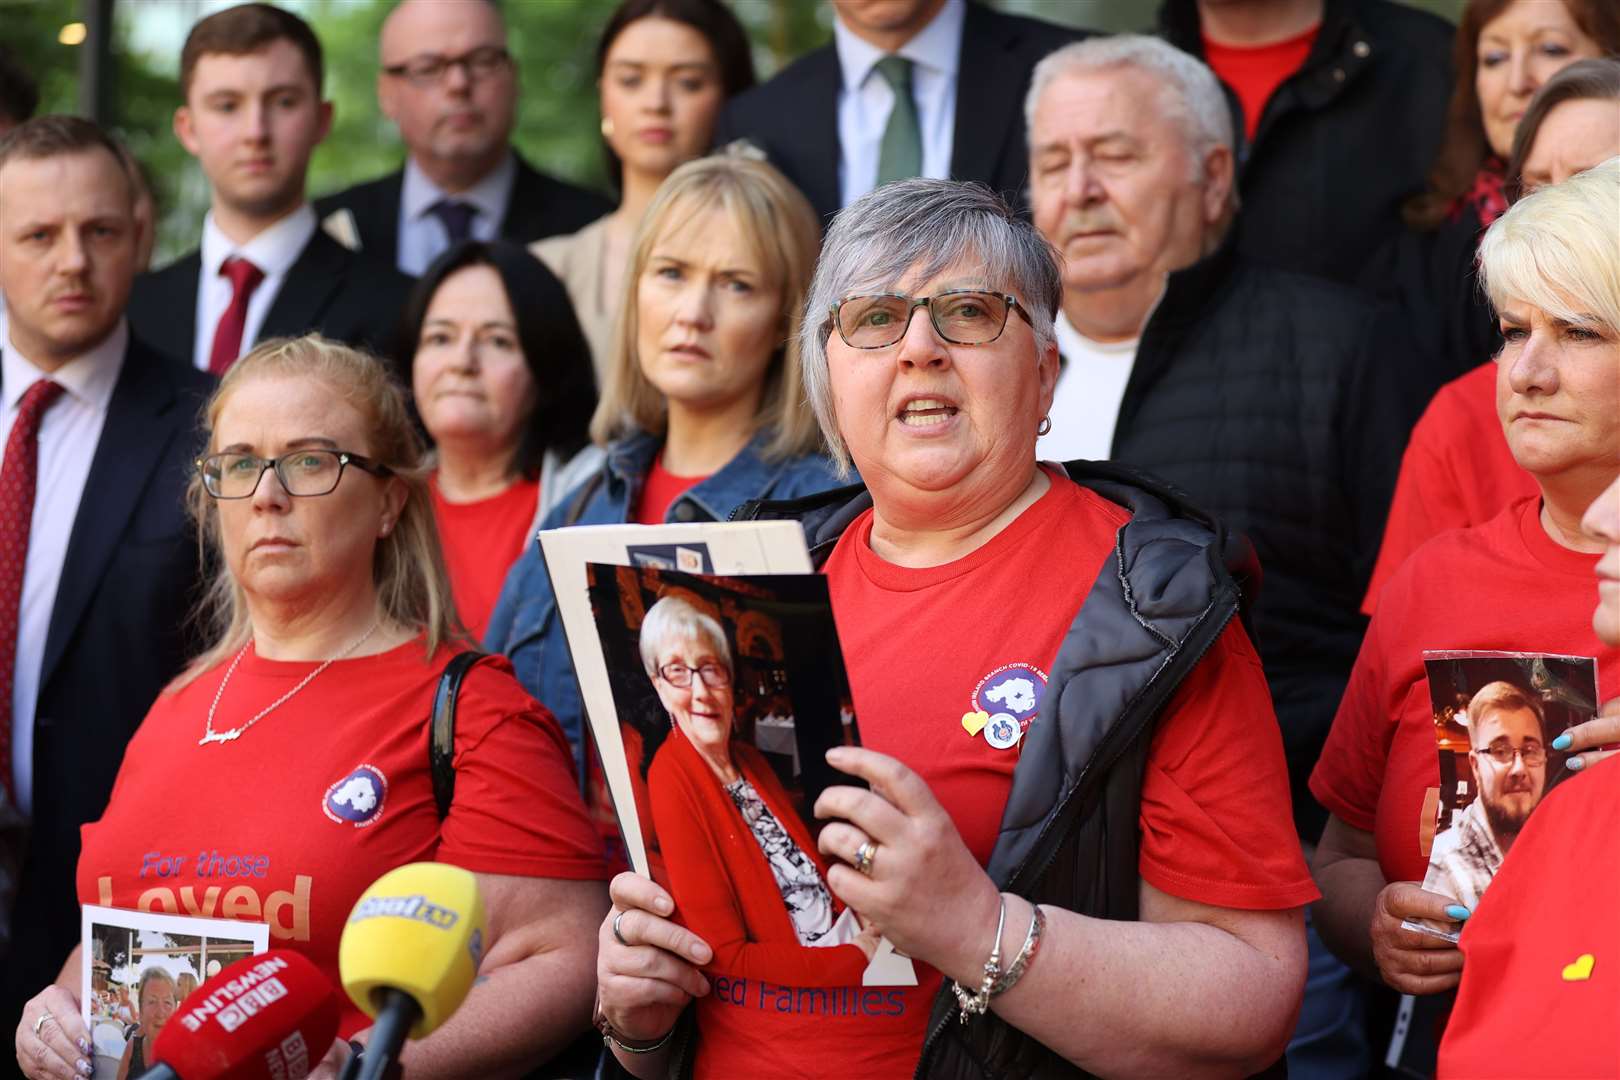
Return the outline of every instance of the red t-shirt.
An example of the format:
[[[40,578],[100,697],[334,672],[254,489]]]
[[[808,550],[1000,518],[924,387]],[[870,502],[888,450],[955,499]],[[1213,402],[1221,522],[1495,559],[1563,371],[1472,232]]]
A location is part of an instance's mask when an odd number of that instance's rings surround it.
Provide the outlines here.
[[[1303,65],[1309,54],[1320,29],[1320,23],[1297,36],[1258,47],[1242,47],[1220,44],[1203,35],[1205,59],[1214,72],[1237,94],[1242,108],[1246,137],[1252,142],[1267,103],[1277,87]]]
[[[1407,557],[1427,540],[1441,532],[1483,524],[1517,499],[1540,494],[1536,480],[1514,462],[1494,404],[1498,365],[1490,360],[1440,388],[1415,427],[1403,458],[1379,554],[1362,607],[1363,614],[1373,614],[1378,592]]]
[[[663,524],[670,507],[676,499],[688,490],[707,478],[706,476],[679,476],[664,469],[661,452],[655,459],[647,477],[636,508],[636,522],[645,525]]]
[[[1428,861],[1422,839],[1433,831],[1433,814],[1424,812],[1426,793],[1440,784],[1431,699],[1422,657],[1423,650],[1495,650],[1597,657],[1599,688],[1620,686],[1620,650],[1602,645],[1592,627],[1596,556],[1559,547],[1546,533],[1539,520],[1540,498],[1518,501],[1481,527],[1444,533],[1423,545],[1397,570],[1382,593],[1321,756],[1310,780],[1310,789],[1325,808],[1350,826],[1373,833],[1386,881],[1423,881]]]
[[[175,693],[160,696],[131,741],[102,820],[83,827],[77,886],[80,901],[121,908],[264,921],[270,925],[271,946],[298,948],[338,986],[338,944],[349,912],[362,892],[383,872],[412,861],[441,861],[488,874],[594,880],[605,877],[599,843],[578,796],[567,743],[552,717],[520,688],[505,657],[482,661],[468,672],[458,697],[455,800],[444,822],[438,819],[429,770],[428,723],[431,699],[450,649],[425,662],[420,638],[379,655],[338,661],[233,742],[197,745],[227,664],[214,668]],[[215,730],[236,728],[298,683],[317,663],[265,661],[249,648],[219,700]],[[342,995],[343,1037],[370,1024]]]
[[[986,546],[950,564],[926,569],[905,569],[883,561],[870,549],[871,511],[850,525],[825,565],[844,656],[849,669],[863,745],[897,757],[921,773],[982,865],[991,854],[1022,741],[1003,751],[963,728],[964,713],[1006,714],[1024,726],[1035,717],[1049,671],[1071,621],[1112,552],[1116,531],[1129,517],[1124,509],[1062,478]],[[1141,873],[1152,885],[1180,897],[1231,908],[1284,910],[1317,897],[1294,835],[1281,742],[1259,661],[1238,625],[1232,624],[1168,705],[1149,754],[1141,803]],[[698,1076],[906,1076],[916,1067],[940,973],[918,962],[916,987],[807,988],[714,977],[717,993],[699,1000]],[[963,928],[988,938],[991,927]]]
[[[1620,760],[1607,760],[1551,791],[1520,834],[1473,917],[1465,924],[1459,946],[1465,958],[1463,977],[1440,1050],[1437,1075],[1441,1078],[1614,1077],[1620,1070],[1620,923],[1613,914],[1620,892]],[[1593,961],[1586,978],[1567,978],[1564,970],[1588,954]],[[1553,1037],[1503,1037],[1507,1033],[1558,1033]]]
[[[435,475],[431,483],[434,509],[458,615],[474,638],[481,641],[511,565],[522,554],[528,542],[537,507],[539,478],[521,479],[497,495],[470,503],[451,503],[444,498]]]

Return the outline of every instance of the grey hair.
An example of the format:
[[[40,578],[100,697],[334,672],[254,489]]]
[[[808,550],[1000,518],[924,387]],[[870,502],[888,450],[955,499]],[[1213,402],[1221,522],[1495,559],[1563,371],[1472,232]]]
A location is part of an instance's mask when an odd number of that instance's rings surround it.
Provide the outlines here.
[[[1130,66],[1158,77],[1162,85],[1161,108],[1181,124],[1193,152],[1195,176],[1202,170],[1202,160],[1212,149],[1234,150],[1235,136],[1231,113],[1224,92],[1212,69],[1198,59],[1158,38],[1136,34],[1124,34],[1108,37],[1095,37],[1072,43],[1047,55],[1034,67],[1024,105],[1027,138],[1033,139],[1034,117],[1040,99],[1052,82],[1060,77]]]
[[[1620,241],[1614,224],[1620,204],[1620,156],[1554,184],[1544,186],[1521,199],[1491,225],[1480,242],[1477,255],[1479,275],[1488,298],[1498,313],[1515,300],[1531,304],[1554,318],[1577,325],[1589,325],[1595,318],[1611,334],[1620,332]]]
[[[646,672],[650,679],[656,672],[661,651],[675,640],[706,638],[728,669],[735,673],[730,647],[723,629],[716,619],[698,609],[682,596],[669,595],[661,598],[651,606],[644,617],[639,633],[639,651]]]
[[[955,265],[971,261],[982,267],[985,288],[1013,293],[1031,319],[1038,356],[1055,343],[1053,323],[1062,295],[1059,254],[1027,220],[1015,214],[1001,198],[983,184],[919,178],[889,183],[863,196],[837,214],[824,239],[800,329],[801,359],[807,396],[841,475],[848,475],[850,458],[834,414],[826,348],[833,327],[831,313],[838,301],[855,293],[894,291],[903,276],[926,282]]]

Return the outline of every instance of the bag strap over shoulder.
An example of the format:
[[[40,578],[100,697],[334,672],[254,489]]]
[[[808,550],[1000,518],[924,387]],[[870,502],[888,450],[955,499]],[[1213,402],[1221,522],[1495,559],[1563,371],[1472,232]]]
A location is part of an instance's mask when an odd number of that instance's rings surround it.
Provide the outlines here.
[[[453,758],[455,742],[455,716],[461,683],[468,670],[489,654],[475,650],[470,650],[454,656],[447,664],[441,676],[433,699],[429,751],[431,776],[438,816],[442,822],[447,816],[454,797],[455,769]]]

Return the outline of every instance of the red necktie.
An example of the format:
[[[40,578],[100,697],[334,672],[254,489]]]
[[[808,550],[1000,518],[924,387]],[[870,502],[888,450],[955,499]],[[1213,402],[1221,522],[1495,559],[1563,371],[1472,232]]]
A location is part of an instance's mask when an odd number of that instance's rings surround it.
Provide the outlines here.
[[[229,257],[221,264],[220,273],[229,279],[233,288],[232,298],[220,319],[214,334],[210,354],[209,371],[221,376],[240,357],[248,304],[254,290],[264,279],[264,272],[247,260],[237,257]]]
[[[36,488],[38,433],[42,414],[61,394],[64,387],[45,378],[32,383],[20,400],[18,413],[7,440],[0,472],[0,787],[10,791],[12,778],[12,722],[15,663],[21,598]]]

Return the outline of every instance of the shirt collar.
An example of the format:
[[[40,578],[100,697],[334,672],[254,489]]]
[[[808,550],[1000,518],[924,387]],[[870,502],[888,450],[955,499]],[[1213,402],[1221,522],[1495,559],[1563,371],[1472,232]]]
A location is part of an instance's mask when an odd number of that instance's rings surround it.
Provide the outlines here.
[[[401,205],[407,220],[414,221],[429,213],[431,207],[442,199],[450,198],[473,205],[482,215],[498,224],[504,216],[516,173],[516,157],[509,151],[498,166],[476,184],[461,192],[450,195],[434,184],[418,166],[413,158],[407,158],[401,190]]]
[[[108,405],[121,370],[129,339],[128,322],[121,318],[113,330],[101,343],[48,374],[28,359],[7,337],[0,353],[0,404],[7,410],[14,409],[27,389],[41,378],[48,378],[61,385],[68,394],[93,409],[104,411]]]
[[[318,226],[316,215],[309,203],[303,203],[299,208],[257,234],[245,244],[236,245],[218,228],[211,211],[206,215],[200,252],[201,270],[207,280],[217,277],[225,260],[233,256],[248,259],[267,277],[276,277],[289,271],[313,236]]]
[[[958,70],[967,0],[948,0],[940,12],[917,34],[900,48],[896,54],[944,75],[954,77]],[[887,54],[856,35],[835,16],[834,23],[835,44],[845,92],[856,93],[871,74],[877,62]]]

